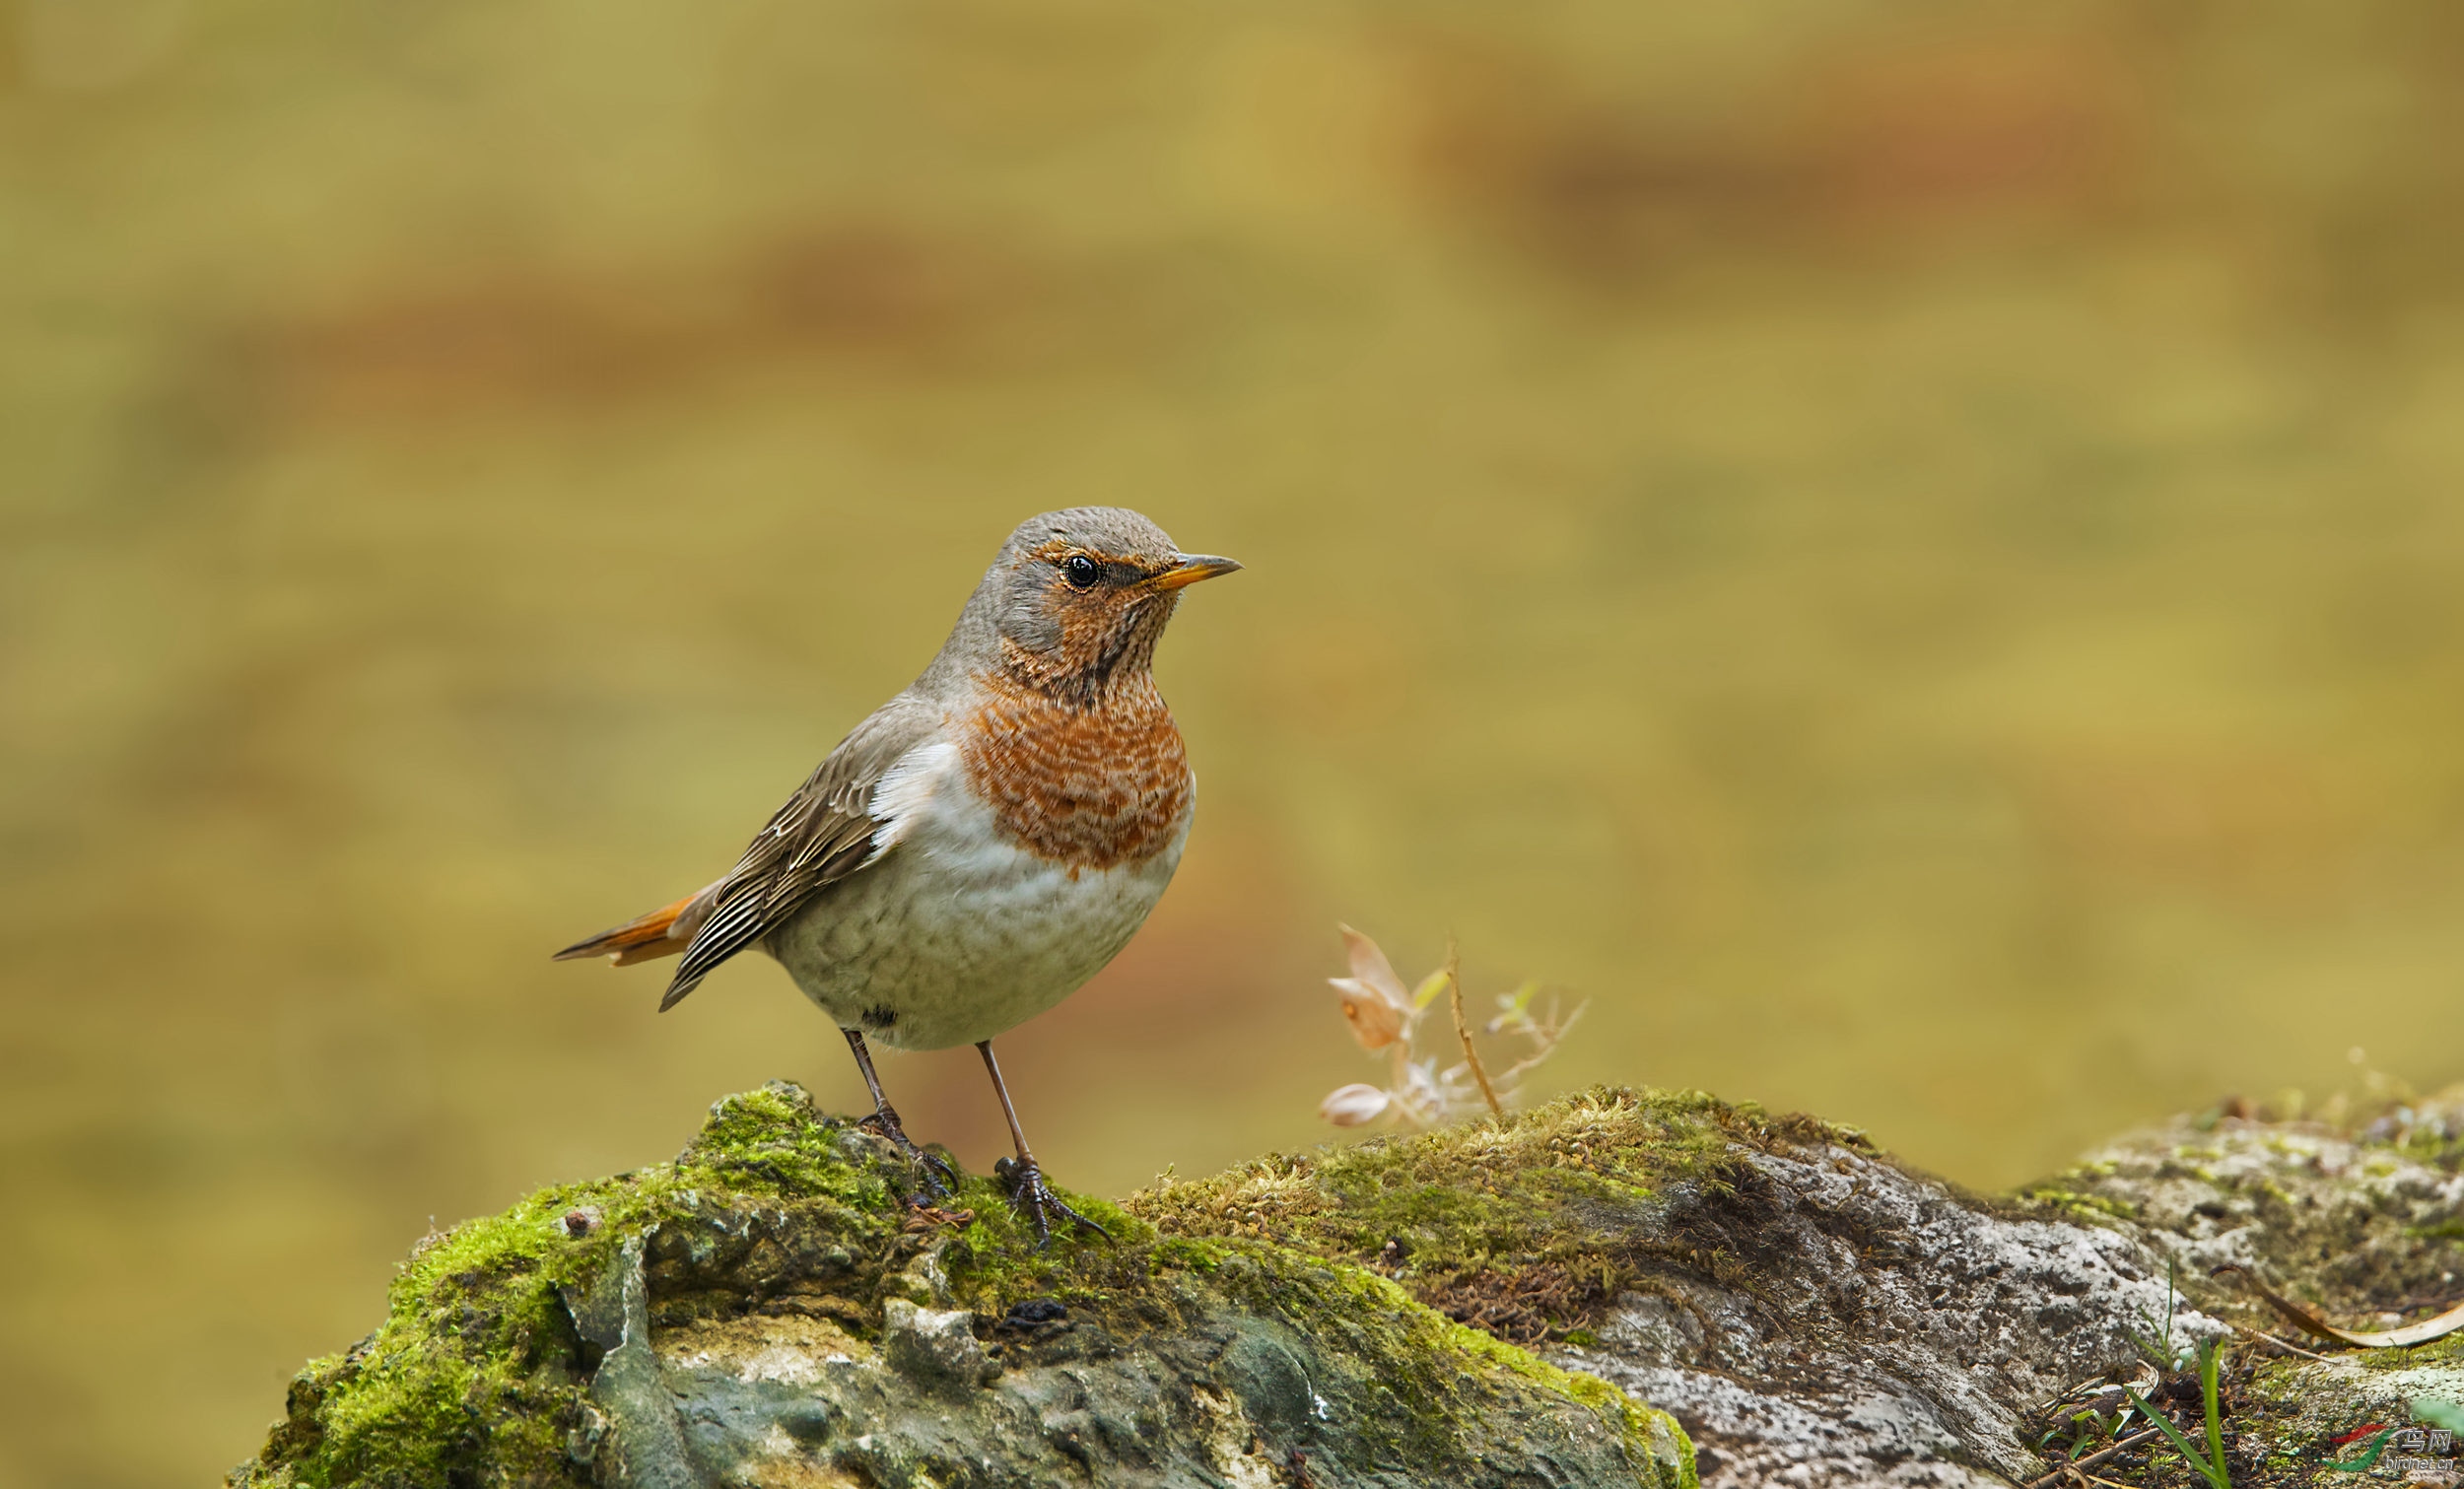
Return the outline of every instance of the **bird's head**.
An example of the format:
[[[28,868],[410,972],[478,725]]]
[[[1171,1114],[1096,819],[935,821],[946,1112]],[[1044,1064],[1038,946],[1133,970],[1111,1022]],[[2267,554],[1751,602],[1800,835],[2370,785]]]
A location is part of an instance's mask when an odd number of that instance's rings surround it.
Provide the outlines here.
[[[1054,696],[1081,704],[1097,702],[1115,682],[1142,677],[1184,586],[1236,571],[1242,566],[1228,559],[1182,553],[1159,527],[1135,511],[1114,508],[1078,508],[1038,515],[1015,529],[985,579],[992,592],[1001,667],[1019,681]]]

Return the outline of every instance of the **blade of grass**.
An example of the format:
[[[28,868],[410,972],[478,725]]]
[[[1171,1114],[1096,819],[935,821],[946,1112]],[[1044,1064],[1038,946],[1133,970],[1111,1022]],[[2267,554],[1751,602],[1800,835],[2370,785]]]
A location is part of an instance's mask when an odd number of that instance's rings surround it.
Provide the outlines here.
[[[2167,1257],[2167,1296],[2166,1313],[2163,1322],[2163,1336],[2167,1368],[2171,1368],[2177,1361],[2173,1353],[2173,1329],[2178,1297],[2177,1282],[2177,1264],[2174,1258]]]
[[[2207,1439],[2214,1470],[2211,1480],[2221,1486],[2229,1483],[2221,1432],[2221,1346],[2214,1337],[2204,1341],[2200,1356],[2200,1374],[2205,1413]]]
[[[2230,1489],[2229,1481],[2203,1458],[2183,1435],[2137,1392],[2126,1388],[2125,1393],[2136,1409],[2160,1431],[2179,1455],[2215,1489]]]
[[[2149,1325],[2151,1333],[2143,1334],[2134,1328],[2126,1331],[2139,1346],[2143,1354],[2161,1370],[2169,1372],[2180,1368],[2182,1363],[2173,1346],[2173,1320],[2178,1293],[2175,1261],[2167,1259],[2167,1297],[2161,1323],[2139,1309],[2134,1310],[2138,1318]]]

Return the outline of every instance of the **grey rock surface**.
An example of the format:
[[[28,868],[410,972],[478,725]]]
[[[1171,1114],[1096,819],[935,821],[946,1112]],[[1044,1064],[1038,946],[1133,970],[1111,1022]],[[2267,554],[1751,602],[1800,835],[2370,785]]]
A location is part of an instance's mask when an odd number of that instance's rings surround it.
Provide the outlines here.
[[[1241,1307],[1204,1310],[1170,1331],[1132,1340],[1061,1318],[1007,1336],[994,1363],[976,1339],[966,1311],[935,1313],[894,1301],[894,1321],[876,1346],[826,1320],[789,1315],[696,1322],[662,1336],[661,1368],[701,1484],[795,1483],[825,1465],[847,1485],[1313,1485],[1394,1489],[1432,1482],[1408,1450],[1361,1453],[1370,1437],[1393,1438],[1400,1407],[1382,1396],[1379,1379],[1334,1341]],[[1583,1408],[1537,1392],[1488,1403],[1481,1453],[1455,1465],[1447,1481],[1499,1487],[1629,1485],[1645,1481],[1614,1432]]]
[[[2421,1399],[2464,1400],[2456,1340],[2370,1354],[2283,1339],[2288,1324],[2216,1264],[2241,1265],[2355,1327],[2381,1327],[2453,1303],[2464,1287],[2464,1101],[2408,1103],[2360,1127],[2216,1115],[2122,1139],[2018,1196],[1978,1197],[1897,1165],[1853,1131],[1681,1093],[1596,1091],[1512,1119],[1260,1162],[1095,1208],[1122,1244],[1035,1252],[986,1181],[968,1180],[949,1209],[915,1208],[896,1158],[787,1086],[728,1099],[677,1164],[543,1194],[415,1252],[379,1333],[302,1374],[264,1454],[233,1474],[239,1486],[371,1484],[1302,1486],[1926,1485],[2024,1484],[2100,1446],[2126,1386],[2198,1417],[2179,1361],[2202,1340],[2228,1340],[2220,1403],[2236,1484],[2351,1483],[2355,1430],[2394,1443]],[[2179,1458],[2140,1445],[2095,1470],[2145,1484],[2192,1484]],[[2418,1478],[2453,1472],[2427,1448],[2386,1460]]]
[[[2415,1400],[2464,1401],[2464,1334],[2412,1350],[2362,1352],[2304,1338],[2219,1264],[2244,1265],[2353,1327],[2381,1328],[2464,1302],[2464,1095],[2453,1093],[2340,1125],[2214,1113],[2116,1140],[2073,1170],[2012,1196],[1974,1195],[1898,1165],[1854,1131],[1673,1093],[1594,1093],[1496,1127],[1257,1164],[1194,1185],[1168,1217],[1249,1217],[1233,1228],[1361,1261],[1464,1320],[1514,1329],[1532,1321],[1502,1277],[1545,1278],[1541,1353],[1674,1414],[1689,1434],[1704,1486],[2027,1483],[2056,1470],[2060,1454],[2103,1447],[2065,1400],[2100,1402],[2103,1422],[2117,1420],[2124,1387],[2171,1403],[2192,1435],[2204,1435],[2196,1378],[2181,1367],[2204,1340],[2224,1345],[2221,1404],[2227,1450],[2251,1483],[2351,1483],[2349,1435],[2371,1424],[2411,1425]],[[1472,1244],[1434,1224],[1418,1184],[1490,1194],[1529,1222],[1506,1230],[1489,1214]],[[2168,1448],[2122,1452],[2102,1470],[2139,1483],[2195,1483]]]
[[[1691,1187],[1643,1212],[1603,1224],[1601,1243],[1668,1252],[1674,1241],[1692,1252],[1735,1258],[1727,1268],[1677,1263],[1646,1272],[1649,1289],[1622,1293],[1589,1345],[1550,1351],[1562,1365],[1596,1373],[1679,1417],[1696,1445],[1704,1485],[1835,1484],[1989,1485],[2042,1471],[2019,1434],[2025,1412],[2080,1380],[2131,1366],[2137,1356],[2130,1334],[2168,1308],[2164,1266],[2145,1246],[2124,1234],[2053,1220],[2010,1217],[1855,1148],[1823,1143],[1782,1152],[1749,1152],[1724,1192]],[[2176,1326],[2194,1334],[2223,1328],[2184,1306]]]
[[[2235,1395],[2233,1459],[2254,1483],[2354,1483],[2357,1475],[2325,1467],[2330,1458],[2357,1461],[2363,1449],[2335,1450],[2335,1441],[2371,1422],[2416,1429],[2415,1401],[2464,1402],[2464,1332],[2406,1349],[2357,1350],[2309,1336],[2261,1301],[2237,1275],[2211,1276],[2216,1267],[2240,1267],[2344,1329],[2392,1329],[2464,1302],[2464,1087],[2422,1100],[2391,1101],[2367,1121],[2259,1120],[2238,1103],[2103,1146],[2038,1188],[2040,1198],[2123,1235],[2174,1265],[2183,1286],[2211,1312],[2231,1321],[2245,1350]],[[2382,1452],[2381,1476],[2452,1484],[2464,1478],[2464,1454],[2391,1437]]]

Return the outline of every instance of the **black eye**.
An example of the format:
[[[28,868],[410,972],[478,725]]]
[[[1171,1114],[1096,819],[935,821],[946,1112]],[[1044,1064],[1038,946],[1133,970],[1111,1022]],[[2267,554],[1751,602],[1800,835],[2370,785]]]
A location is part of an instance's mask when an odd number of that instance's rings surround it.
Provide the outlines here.
[[[1065,579],[1073,588],[1086,589],[1093,585],[1100,575],[1099,566],[1085,555],[1073,555],[1063,561],[1061,567]]]

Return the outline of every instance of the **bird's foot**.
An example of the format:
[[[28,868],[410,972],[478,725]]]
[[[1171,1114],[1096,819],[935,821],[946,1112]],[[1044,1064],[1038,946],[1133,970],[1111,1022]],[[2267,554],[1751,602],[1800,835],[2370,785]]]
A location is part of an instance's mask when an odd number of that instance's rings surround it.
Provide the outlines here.
[[[924,1182],[929,1198],[938,1199],[951,1197],[959,1177],[946,1161],[919,1146],[906,1134],[894,1109],[883,1103],[871,1116],[859,1119],[857,1125],[871,1130],[892,1144],[917,1170]]]
[[[1029,1222],[1036,1236],[1038,1252],[1049,1247],[1054,1217],[1061,1217],[1110,1243],[1113,1238],[1105,1228],[1061,1200],[1046,1183],[1039,1168],[1032,1160],[1021,1162],[1003,1158],[994,1164],[994,1174],[1007,1185],[1012,1207]]]

